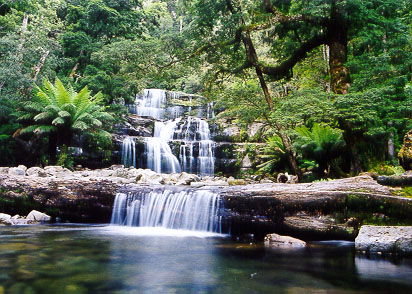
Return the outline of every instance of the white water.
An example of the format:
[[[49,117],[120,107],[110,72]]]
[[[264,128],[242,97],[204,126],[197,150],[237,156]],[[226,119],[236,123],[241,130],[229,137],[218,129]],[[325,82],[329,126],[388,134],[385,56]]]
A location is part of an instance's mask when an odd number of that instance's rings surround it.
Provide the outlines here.
[[[130,108],[131,112],[135,113],[140,116],[156,118],[153,137],[145,138],[145,144],[146,166],[142,166],[153,170],[159,173],[176,173],[182,171],[193,173],[203,176],[214,176],[214,151],[215,143],[211,139],[209,126],[207,122],[199,117],[190,116],[183,118],[183,110],[182,106],[176,106],[166,109],[167,99],[167,95],[171,99],[181,99],[181,94],[177,92],[168,92],[158,89],[146,89],[142,96],[136,96],[135,106]],[[135,142],[127,136],[124,140],[122,148],[122,163],[126,166],[136,166]],[[213,107],[213,103],[208,103],[206,117],[209,118],[214,118]],[[171,143],[175,143],[179,148],[179,153],[175,155],[171,147]],[[166,114],[174,119],[167,121],[158,121],[166,118]],[[192,105],[192,96],[189,96],[189,105]],[[199,108],[199,115],[202,116],[202,110]],[[193,107],[189,106],[189,114]]]
[[[214,176],[214,162],[215,160],[213,151],[215,143],[211,139],[209,126],[207,122],[199,118],[189,116],[184,124],[180,125],[180,127],[176,132],[176,136],[183,141],[180,147],[179,158],[183,170],[190,173],[195,173],[204,176]]]
[[[204,190],[187,190],[179,191],[165,190],[160,191],[129,193],[118,193],[116,196],[113,209],[111,223],[113,225],[120,225],[146,227],[161,227],[171,229],[198,231],[221,233],[221,203],[220,198],[217,194]]]
[[[163,119],[165,111],[164,108],[166,104],[166,91],[159,89],[145,89],[143,95],[144,96],[137,96],[135,102],[136,106],[130,109],[132,113],[134,113],[140,116],[147,117],[152,117],[156,119]]]
[[[125,167],[129,167],[132,166],[136,167],[136,154],[135,141],[131,138],[127,136],[127,137],[124,138],[122,145],[122,162]]]

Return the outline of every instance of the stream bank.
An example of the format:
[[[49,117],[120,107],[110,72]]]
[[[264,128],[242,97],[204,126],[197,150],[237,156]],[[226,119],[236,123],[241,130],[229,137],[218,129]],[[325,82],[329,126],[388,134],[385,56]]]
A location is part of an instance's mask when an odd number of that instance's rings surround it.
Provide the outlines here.
[[[305,240],[320,240],[333,239],[354,240],[361,225],[367,224],[384,225],[412,225],[412,198],[393,196],[391,188],[379,184],[371,177],[366,175],[350,178],[305,184],[251,183],[222,177],[201,179],[195,175],[183,173],[175,174],[158,174],[148,170],[113,166],[107,169],[72,171],[59,167],[33,168],[21,171],[17,168],[0,168],[0,211],[12,215],[18,214],[25,215],[34,209],[44,212],[54,219],[59,218],[64,222],[97,223],[110,223],[114,198],[118,192],[137,191],[147,192],[165,189],[206,189],[219,194],[222,199],[225,210],[222,224],[231,235],[261,240],[269,233],[278,233],[292,236]]]

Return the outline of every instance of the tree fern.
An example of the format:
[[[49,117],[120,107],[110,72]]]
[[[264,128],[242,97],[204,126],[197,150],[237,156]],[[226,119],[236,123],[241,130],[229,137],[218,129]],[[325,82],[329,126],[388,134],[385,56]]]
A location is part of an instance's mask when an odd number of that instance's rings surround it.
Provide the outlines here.
[[[57,138],[55,147],[64,145],[70,146],[73,135],[76,134],[99,133],[105,122],[111,121],[113,118],[109,113],[105,112],[105,108],[99,105],[102,100],[102,96],[100,92],[92,97],[86,85],[78,94],[69,84],[66,88],[57,77],[54,84],[47,80],[44,81],[42,87],[37,87],[37,93],[33,100],[23,105],[23,110],[19,114],[21,122],[28,121],[32,122],[16,133],[21,135],[31,133],[38,135],[53,134],[53,138],[49,137],[50,142]],[[51,154],[56,151],[50,150]]]
[[[314,124],[311,130],[304,126],[296,128],[299,137],[296,144],[301,152],[304,159],[314,160],[318,165],[318,171],[321,176],[323,176],[325,171],[329,171],[329,166],[334,159],[338,158],[343,151],[345,146],[341,130],[332,128],[326,125]]]

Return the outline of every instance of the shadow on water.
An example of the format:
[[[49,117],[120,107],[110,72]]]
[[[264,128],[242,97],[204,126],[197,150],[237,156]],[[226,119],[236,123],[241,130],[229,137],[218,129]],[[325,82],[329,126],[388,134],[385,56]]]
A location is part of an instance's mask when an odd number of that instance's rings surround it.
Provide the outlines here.
[[[92,226],[62,225],[56,226],[14,227],[0,229],[0,293],[195,293],[381,293],[395,291],[399,293],[410,293],[412,286],[412,261],[407,259],[393,260],[355,255],[352,243],[328,243],[324,242],[312,243],[308,248],[296,251],[268,250],[259,244],[237,243],[228,238],[193,233],[151,229],[119,230],[112,227]]]

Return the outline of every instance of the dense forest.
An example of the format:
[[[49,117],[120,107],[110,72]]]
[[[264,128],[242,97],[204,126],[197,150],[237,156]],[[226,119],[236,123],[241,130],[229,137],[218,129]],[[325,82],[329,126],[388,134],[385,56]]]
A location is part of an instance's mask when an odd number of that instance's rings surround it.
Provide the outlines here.
[[[0,166],[23,164],[30,166],[51,164],[72,165],[68,151],[74,135],[84,135],[85,149],[106,151],[109,162],[112,145],[110,134],[123,120],[128,111],[126,107],[143,88],[157,88],[201,95],[214,102],[217,117],[229,117],[245,131],[252,123],[261,122],[261,131],[253,138],[244,132],[239,140],[247,143],[245,150],[257,163],[250,173],[269,174],[288,171],[301,177],[303,172],[312,171],[316,178],[342,177],[368,171],[395,173],[402,171],[398,159],[404,136],[412,127],[412,2],[408,0],[189,0],[0,0]]]

